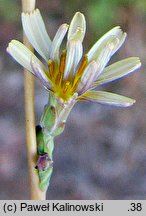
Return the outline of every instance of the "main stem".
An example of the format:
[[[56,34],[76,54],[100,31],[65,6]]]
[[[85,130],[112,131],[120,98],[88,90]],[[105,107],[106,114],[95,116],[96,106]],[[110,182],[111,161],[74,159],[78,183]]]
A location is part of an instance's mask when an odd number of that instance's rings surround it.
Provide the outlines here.
[[[28,162],[29,172],[30,186],[31,200],[45,200],[46,198],[46,192],[42,192],[39,187],[39,179],[37,170],[35,168],[36,162],[37,148],[36,141],[35,122],[34,102],[34,76],[30,74],[27,70],[24,70],[24,92],[25,108],[26,128],[26,136],[27,150]],[[30,12],[34,10],[35,8],[35,0],[22,0],[22,11],[25,12]],[[28,41],[25,35],[23,37],[23,41],[25,45],[26,46],[30,49],[32,50],[32,47]]]

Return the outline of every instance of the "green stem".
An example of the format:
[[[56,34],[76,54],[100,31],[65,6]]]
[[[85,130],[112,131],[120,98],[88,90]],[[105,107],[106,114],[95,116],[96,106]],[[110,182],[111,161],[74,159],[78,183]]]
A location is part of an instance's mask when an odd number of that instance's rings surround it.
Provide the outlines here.
[[[63,132],[67,118],[76,101],[77,95],[75,94],[69,101],[65,102],[63,102],[54,96],[54,94],[50,93],[49,103],[45,106],[43,114],[41,118],[39,130],[37,130],[37,137],[38,153],[38,157],[37,166],[39,174],[40,180],[40,186],[41,190],[47,190],[53,170],[52,164],[53,160],[54,138]]]

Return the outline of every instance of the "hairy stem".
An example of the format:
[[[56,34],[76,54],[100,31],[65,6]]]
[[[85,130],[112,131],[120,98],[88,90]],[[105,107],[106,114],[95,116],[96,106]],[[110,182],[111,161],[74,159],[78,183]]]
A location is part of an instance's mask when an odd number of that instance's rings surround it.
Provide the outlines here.
[[[34,102],[34,77],[26,70],[24,70],[24,96],[25,104],[26,132],[27,154],[28,156],[29,178],[30,180],[30,187],[31,199],[34,200],[45,200],[46,194],[46,192],[42,192],[39,187],[39,181],[38,172],[35,168],[36,162],[37,148],[36,141],[35,122]],[[34,10],[35,8],[35,0],[22,0],[22,11],[25,12],[30,12]],[[32,48],[25,35],[24,34],[23,39],[24,43],[28,48],[32,50]]]

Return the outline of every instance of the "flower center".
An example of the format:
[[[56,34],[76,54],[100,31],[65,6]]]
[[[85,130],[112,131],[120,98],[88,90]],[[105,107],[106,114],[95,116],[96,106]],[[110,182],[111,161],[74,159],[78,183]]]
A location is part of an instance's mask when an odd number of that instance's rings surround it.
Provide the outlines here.
[[[65,101],[68,101],[70,97],[74,96],[73,95],[76,91],[76,89],[80,81],[82,75],[87,65],[87,56],[85,55],[82,60],[74,76],[69,76],[68,80],[64,80],[64,72],[66,60],[66,51],[64,50],[61,55],[60,59],[60,63],[55,62],[50,59],[48,62],[49,73],[48,75],[52,85],[53,91],[57,97],[61,98]]]

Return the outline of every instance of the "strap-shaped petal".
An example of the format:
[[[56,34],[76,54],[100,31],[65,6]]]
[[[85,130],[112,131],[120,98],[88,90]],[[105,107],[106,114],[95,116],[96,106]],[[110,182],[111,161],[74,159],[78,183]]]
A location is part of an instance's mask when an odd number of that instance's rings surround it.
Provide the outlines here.
[[[30,13],[22,13],[22,23],[24,31],[28,39],[37,52],[47,61],[49,58],[49,54],[50,49],[51,41],[47,33],[42,17],[39,10],[37,9]]]
[[[92,85],[94,81],[96,76],[97,76],[98,68],[98,66],[96,62],[94,61],[92,61],[87,67],[84,72],[77,87],[77,91],[79,95],[80,95],[87,91]]]
[[[100,70],[98,74],[98,76],[101,74],[104,68],[107,64],[110,59],[111,55],[112,55],[113,51],[119,42],[118,38],[114,36],[110,36],[106,41],[105,40],[103,44],[102,42],[102,44],[99,48],[97,53],[96,54],[96,58],[94,60],[100,65],[99,70]]]
[[[98,79],[93,85],[94,87],[98,85],[107,83],[123,77],[133,72],[141,66],[141,63],[138,57],[130,57],[117,62],[105,68],[102,73]]]
[[[31,66],[34,74],[41,82],[44,86],[46,88],[49,90],[53,89],[51,88],[51,84],[45,72],[41,67],[40,64],[39,64],[36,62],[35,61],[32,56],[31,62]]]
[[[69,31],[68,30],[68,35],[67,39],[69,40],[73,40],[76,39],[81,41],[79,42],[82,42],[84,38],[86,29],[86,23],[85,18],[83,14],[79,12],[76,12],[70,24]]]
[[[119,39],[119,43],[117,44],[116,45],[114,49],[113,50],[112,55],[119,49],[125,40],[126,36],[126,33],[123,33],[119,26],[118,26],[114,28],[109,31],[98,40],[92,47],[87,54],[88,58],[88,62],[89,61],[96,59],[98,55],[99,50],[100,50],[109,38],[114,36],[118,38]]]
[[[82,57],[83,51],[82,43],[80,41],[76,41],[72,40],[67,43],[67,50],[66,63],[64,73],[64,78],[63,78],[64,80],[68,79],[69,76],[75,76],[75,73],[77,69],[78,64],[80,61]]]
[[[45,67],[44,66],[38,58],[25,46],[20,42],[16,40],[12,40],[9,44],[7,48],[7,52],[21,65],[28,70],[33,73],[33,71],[31,65],[31,59],[33,58],[35,62],[37,62],[41,67],[42,68],[45,70]]]
[[[112,55],[114,55],[115,52],[120,49],[120,48],[123,44],[124,43],[127,36],[127,33],[122,31],[123,30],[119,29],[119,33],[117,37],[118,37],[119,41],[119,42],[113,51]]]
[[[50,58],[51,59],[54,61],[60,62],[59,61],[59,52],[60,46],[63,40],[68,29],[68,25],[66,24],[62,24],[59,28],[53,40],[51,45]]]
[[[88,100],[90,101],[99,103],[104,104],[115,105],[113,106],[127,107],[133,105],[135,102],[135,100],[121,95],[115,94],[110,92],[100,91],[89,91],[87,92],[78,99],[81,100],[79,99],[84,100]]]

